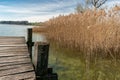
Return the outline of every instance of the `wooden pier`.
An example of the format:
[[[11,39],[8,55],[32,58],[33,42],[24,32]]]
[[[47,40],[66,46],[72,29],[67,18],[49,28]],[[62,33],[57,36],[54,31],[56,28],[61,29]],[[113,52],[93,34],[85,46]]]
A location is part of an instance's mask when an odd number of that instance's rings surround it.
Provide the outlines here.
[[[33,66],[30,58],[29,55],[26,42],[24,37],[0,37],[0,80],[35,80],[35,74]]]
[[[32,61],[32,47],[34,44],[32,41],[32,29],[28,29],[28,39],[26,42],[25,37],[0,37],[0,80],[58,80],[57,75],[56,73],[53,73],[52,68],[48,68],[48,56],[49,44],[44,43],[44,44],[40,42],[36,42],[35,45],[36,51],[33,56],[35,57]]]

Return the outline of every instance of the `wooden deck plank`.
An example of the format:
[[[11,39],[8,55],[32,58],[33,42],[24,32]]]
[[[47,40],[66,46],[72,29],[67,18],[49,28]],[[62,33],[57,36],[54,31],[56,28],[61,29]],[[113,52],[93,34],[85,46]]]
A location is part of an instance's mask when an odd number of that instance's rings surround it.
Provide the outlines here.
[[[0,77],[5,76],[17,74],[30,72],[34,72],[34,70],[32,66],[30,65],[23,65],[25,66],[21,66],[8,69],[4,70],[1,70],[0,73]]]
[[[35,80],[34,77],[35,77],[35,73],[33,72],[28,72],[26,73],[18,74],[6,76],[1,77],[0,80]]]
[[[14,46],[13,47],[11,46],[7,47],[9,46],[6,47],[6,46],[1,47],[3,46],[0,46],[0,57],[2,59],[1,57],[8,57],[12,56],[10,57],[15,56],[29,56],[30,54],[28,52],[27,46],[16,46],[18,47]]]
[[[27,46],[16,46],[18,47],[14,46],[13,47],[9,46],[11,47],[6,46],[8,47],[4,46],[2,47],[1,45],[0,47],[0,53],[4,52],[8,53],[6,52],[10,53],[8,52],[17,52],[15,53],[19,52],[28,51],[28,50]]]
[[[12,69],[24,66],[31,66],[31,63],[20,63],[22,64],[17,64],[11,65],[1,66],[0,68],[0,72],[4,70]]]
[[[25,58],[29,58],[29,56],[25,55],[23,56],[12,56],[4,57],[0,57],[0,62],[3,60],[9,60],[18,59]]]
[[[27,44],[15,44],[7,45],[9,44],[3,45],[0,44],[0,47],[20,47],[27,46]]]
[[[22,62],[24,61],[18,61],[12,62],[0,63],[0,67],[13,65],[25,64],[29,64],[27,63],[31,64],[31,61],[29,60],[25,60],[27,61]]]
[[[33,66],[30,58],[30,54],[28,52],[28,48],[24,37],[0,37],[0,80],[35,80],[35,74]]]
[[[23,44],[24,43],[25,45],[26,42],[24,37],[0,37],[0,46],[2,44],[3,45],[7,45],[7,44],[11,45],[14,44]]]
[[[25,62],[25,61],[31,61],[29,57],[28,58],[10,59],[9,60],[8,59],[7,60],[2,60],[2,61],[0,61],[0,64],[6,63],[7,64],[7,63],[16,62],[17,63],[17,62]],[[8,60],[8,61],[7,61]]]
[[[29,56],[29,53],[27,52],[16,52],[18,53],[14,52],[10,52],[8,53],[2,52],[1,54],[0,52],[0,57],[4,57],[15,56]]]

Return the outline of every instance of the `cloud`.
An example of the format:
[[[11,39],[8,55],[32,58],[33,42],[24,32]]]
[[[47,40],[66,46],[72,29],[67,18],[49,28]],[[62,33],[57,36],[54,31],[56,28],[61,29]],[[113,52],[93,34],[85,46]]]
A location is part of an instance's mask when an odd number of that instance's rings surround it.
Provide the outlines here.
[[[74,6],[77,4],[73,1],[72,3],[72,1],[68,2],[62,2],[64,1],[60,2],[62,1],[58,2],[53,2],[55,3],[51,2],[43,3],[29,4],[29,3],[21,5],[15,6],[10,5],[8,6],[4,5],[0,5],[0,11],[6,12],[17,13],[21,13],[19,14],[24,13],[35,13],[48,12],[57,11],[61,11],[66,9],[70,9],[69,8]]]
[[[72,0],[70,1],[63,0],[63,1],[54,0],[54,2],[37,3],[26,3],[19,5],[0,5],[0,16],[2,16],[1,19],[6,20],[27,20],[33,22],[40,21],[44,21],[49,19],[53,17],[54,16],[58,16],[60,14],[66,14],[74,12],[74,7],[76,4],[76,2]]]
[[[43,22],[48,20],[52,18],[54,17],[52,16],[56,17],[60,15],[56,13],[53,14],[49,15],[43,15],[45,16],[41,15],[37,15],[27,16],[21,16],[21,18],[18,18],[20,17],[16,15],[16,16],[11,19],[12,18],[8,16],[0,17],[0,20],[9,20],[7,21],[11,20],[15,21],[19,21],[24,20],[22,21],[27,20],[30,22]],[[64,15],[68,15],[70,13],[64,13]]]
[[[47,0],[43,2],[41,2],[38,0],[36,0],[40,2],[29,3],[29,1],[27,2],[22,1],[24,2],[19,4],[18,3],[14,4],[1,4],[0,2],[0,20],[27,20],[31,22],[36,22],[43,21],[41,22],[48,20],[54,16],[58,16],[59,14],[63,14],[67,15],[65,14],[73,13],[75,10],[75,8],[78,2],[79,4],[79,2],[83,0],[50,0],[52,1],[48,0]],[[118,0],[112,0],[108,2],[107,1],[106,5],[111,6],[111,4],[113,4],[120,3],[120,1]]]

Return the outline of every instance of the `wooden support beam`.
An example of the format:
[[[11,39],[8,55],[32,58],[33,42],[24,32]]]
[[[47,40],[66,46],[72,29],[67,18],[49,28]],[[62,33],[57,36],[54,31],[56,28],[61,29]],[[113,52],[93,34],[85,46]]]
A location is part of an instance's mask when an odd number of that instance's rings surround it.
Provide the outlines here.
[[[32,47],[34,44],[34,42],[32,42],[32,28],[29,28],[27,32],[27,40],[28,50],[30,54],[30,58],[32,59]]]
[[[33,62],[35,67],[36,74],[37,76],[41,76],[45,74],[47,74],[48,62],[48,56],[49,48],[49,44],[47,43],[40,42],[36,42],[35,45],[35,50]]]
[[[41,42],[36,42],[35,45],[35,50],[34,48],[35,52],[34,54],[33,58],[34,56],[33,62],[36,74],[36,80],[58,80],[58,76],[57,73],[53,73],[53,69],[52,68],[48,68],[48,60],[49,52],[48,54],[49,50],[49,43]]]

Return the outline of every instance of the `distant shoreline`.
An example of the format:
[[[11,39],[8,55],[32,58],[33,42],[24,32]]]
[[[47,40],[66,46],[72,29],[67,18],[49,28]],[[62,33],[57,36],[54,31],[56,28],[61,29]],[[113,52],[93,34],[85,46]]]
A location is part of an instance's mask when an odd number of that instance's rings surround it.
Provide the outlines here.
[[[5,24],[1,23],[0,24],[5,25],[24,25],[26,24],[9,24],[5,23],[7,24],[3,23]],[[27,25],[25,26],[35,26],[30,24],[29,24]]]
[[[1,24],[0,22],[0,25],[11,25],[22,26],[36,26],[34,25],[30,25],[18,24]]]
[[[0,21],[0,24],[10,24],[23,25],[31,25],[32,23],[27,22],[29,21]]]
[[[39,26],[43,24],[42,22],[34,22],[34,23],[26,21],[0,21],[0,24],[4,24],[15,25],[22,25],[35,26]]]

